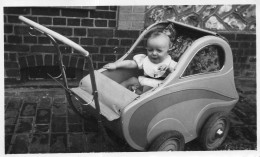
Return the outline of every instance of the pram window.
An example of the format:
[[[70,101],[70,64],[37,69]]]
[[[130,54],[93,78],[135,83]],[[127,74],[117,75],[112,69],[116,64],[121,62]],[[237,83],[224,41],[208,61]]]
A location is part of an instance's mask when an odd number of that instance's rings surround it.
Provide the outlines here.
[[[183,75],[183,77],[191,75],[199,74],[203,74],[208,73],[219,71],[223,66],[225,58],[224,55],[224,50],[218,45],[209,45],[203,48],[199,51],[197,53],[191,61],[185,71]]]

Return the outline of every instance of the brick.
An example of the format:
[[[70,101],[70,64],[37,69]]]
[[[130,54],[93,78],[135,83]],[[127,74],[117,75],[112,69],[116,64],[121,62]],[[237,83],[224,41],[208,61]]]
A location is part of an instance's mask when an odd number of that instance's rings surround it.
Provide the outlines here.
[[[128,39],[122,39],[121,41],[121,45],[124,46],[130,46],[132,44],[132,40]]]
[[[113,37],[113,30],[111,29],[88,29],[88,35],[91,37]]]
[[[103,59],[104,55],[98,54],[94,54],[92,55],[91,56],[93,61],[103,61]]]
[[[34,45],[32,46],[31,47],[31,52],[40,52],[51,53],[55,53],[56,51],[55,47],[53,46],[46,46],[38,45]]]
[[[4,7],[4,14],[16,14],[20,15],[23,14],[21,15],[30,14],[30,8],[24,7]]]
[[[37,43],[37,37],[29,36],[24,36],[24,43]]]
[[[38,43],[41,44],[50,44],[51,42],[49,38],[47,37],[38,37]]]
[[[13,31],[13,26],[11,25],[6,25],[5,23],[4,28],[4,33],[12,33]]]
[[[85,49],[90,53],[99,53],[98,47],[82,47]]]
[[[81,25],[84,26],[89,26],[93,27],[94,25],[94,20],[92,19],[82,19],[81,21]]]
[[[17,61],[17,54],[15,53],[9,53],[9,57],[10,61]]]
[[[27,64],[26,57],[19,57],[18,61],[19,60],[20,67],[21,69],[27,67]]]
[[[133,21],[132,24],[132,29],[139,30],[144,28],[144,22],[142,21]]]
[[[67,19],[67,25],[70,26],[80,26],[80,19]]]
[[[114,55],[104,55],[105,61],[114,62],[116,60],[116,56]]]
[[[115,33],[115,37],[126,38],[132,38],[136,39],[139,35],[139,31],[124,30],[117,30]]]
[[[27,56],[27,60],[29,68],[30,67],[32,67],[36,65],[35,58],[35,56],[33,55],[29,55],[31,56]]]
[[[143,13],[130,13],[132,14],[126,13],[122,13],[120,14],[119,15],[119,19],[125,21],[143,21],[145,16],[144,15]]]
[[[59,48],[61,53],[63,54],[68,53],[72,53],[72,48],[69,46],[60,46]],[[56,50],[55,52],[57,52]]]
[[[112,19],[116,19],[116,12],[106,11],[91,11],[90,13],[90,17],[93,18],[99,18]]]
[[[77,68],[79,69],[83,69],[84,63],[84,58],[78,58]]]
[[[251,39],[251,35],[249,34],[237,34],[236,39],[236,40],[243,41],[250,41]]]
[[[70,63],[70,65],[68,66],[75,68],[76,68],[77,60],[78,58],[74,56],[71,56]]]
[[[53,25],[66,25],[66,18],[53,18]]]
[[[7,60],[9,60],[9,53],[4,53],[4,58],[5,62]]]
[[[239,46],[239,42],[230,42],[231,49],[232,48],[238,48]]]
[[[105,45],[106,43],[106,39],[98,38],[96,38],[95,41],[95,45]]]
[[[93,38],[81,38],[80,40],[80,44],[83,45],[93,45]]]
[[[71,17],[85,17],[83,18],[89,17],[88,14],[89,11],[88,11],[84,9],[62,9],[61,12],[62,16]]]
[[[249,62],[254,63],[256,63],[256,57],[249,57]]]
[[[97,5],[96,10],[109,10],[109,6],[98,6]]]
[[[79,38],[75,37],[71,38],[69,38],[69,39],[78,44],[79,44]]]
[[[22,37],[18,36],[10,35],[12,36],[8,36],[8,42],[11,43],[22,43]]]
[[[20,75],[20,71],[17,69],[6,69],[6,75],[9,77],[19,77]]]
[[[138,13],[144,13],[145,11],[145,6],[133,6],[133,12]]]
[[[39,23],[41,24],[48,25],[52,25],[52,18],[48,17],[39,17]]]
[[[113,53],[115,52],[115,49],[112,47],[101,47],[100,53],[102,54]]]
[[[133,9],[133,7],[131,6],[120,6],[120,7],[119,11],[120,9],[120,13],[131,13]]]
[[[228,41],[234,41],[236,37],[237,36],[233,33],[221,33],[220,35],[224,36]]]
[[[28,52],[29,50],[29,46],[27,45],[19,45],[6,44],[5,43],[4,48],[5,51],[9,51],[24,52]]]
[[[52,66],[53,65],[53,61],[52,58],[53,58],[51,54],[46,54],[44,58],[44,62],[46,66]]]
[[[95,20],[95,26],[98,27],[107,27],[108,23],[107,25],[108,21],[106,20]]]
[[[69,63],[69,56],[65,55],[64,54],[62,59],[64,66],[68,67]]]
[[[52,123],[51,127],[52,125],[51,129],[52,127],[52,132],[66,132],[66,117],[53,117],[52,119]]]
[[[125,30],[131,30],[132,26],[132,21],[125,21],[119,20],[118,27],[118,29]]]
[[[18,18],[18,16],[13,16],[9,15],[7,16],[8,20],[8,23],[21,23],[21,22]]]
[[[50,149],[50,153],[66,153],[68,148],[67,147],[67,136],[64,132],[63,134],[59,133],[60,134],[51,134]],[[64,123],[63,119],[61,122]],[[58,126],[55,127],[59,128],[59,124]],[[63,128],[63,127],[64,126],[60,127]]]
[[[74,28],[74,36],[86,36],[87,34],[86,35],[87,32],[85,28]]]
[[[43,55],[36,55],[35,57],[37,66],[43,66]]]
[[[49,135],[47,134],[34,134],[32,138],[31,144],[30,147],[30,153],[48,153],[49,151]]]
[[[18,68],[19,68],[18,63],[16,62],[5,61],[4,63],[4,67],[8,69],[11,68],[15,69]]]
[[[32,9],[32,15],[44,15],[55,16],[59,16],[60,14],[60,9],[56,8],[50,8],[44,7],[40,8],[37,7],[33,8]]]
[[[28,26],[14,26],[14,33],[17,35],[29,35],[30,29]]]
[[[117,10],[117,6],[110,6],[110,10],[115,11]]]
[[[72,36],[72,28],[68,28],[58,27],[51,27],[53,28],[49,28],[56,32],[62,35],[67,36]]]
[[[114,20],[109,20],[108,28],[109,27],[116,27],[116,21]]]
[[[250,43],[248,42],[241,42],[239,47],[242,48],[249,48],[250,47]]]
[[[108,45],[119,45],[119,39],[109,39],[108,41]]]

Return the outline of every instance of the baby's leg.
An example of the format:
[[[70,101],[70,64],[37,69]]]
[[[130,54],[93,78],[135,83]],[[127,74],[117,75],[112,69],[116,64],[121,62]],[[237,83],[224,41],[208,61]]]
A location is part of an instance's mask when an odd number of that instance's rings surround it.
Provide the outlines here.
[[[122,82],[121,85],[122,85],[127,88],[130,86],[141,86],[137,78],[136,77],[132,77]]]

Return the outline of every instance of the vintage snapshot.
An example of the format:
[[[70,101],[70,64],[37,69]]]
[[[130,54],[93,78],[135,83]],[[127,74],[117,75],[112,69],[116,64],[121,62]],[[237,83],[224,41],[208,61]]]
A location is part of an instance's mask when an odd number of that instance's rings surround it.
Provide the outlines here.
[[[4,86],[4,154],[43,154],[76,153],[96,153],[160,152],[179,151],[183,152],[198,151],[230,152],[241,151],[257,151],[256,62],[256,4],[233,4],[173,5],[140,5],[52,6],[3,6]]]

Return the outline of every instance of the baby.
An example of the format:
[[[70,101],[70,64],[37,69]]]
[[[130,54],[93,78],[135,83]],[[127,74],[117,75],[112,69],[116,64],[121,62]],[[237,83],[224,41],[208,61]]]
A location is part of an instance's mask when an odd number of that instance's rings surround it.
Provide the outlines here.
[[[133,60],[124,60],[120,62],[110,63],[104,66],[104,68],[111,70],[113,70],[119,68],[136,68],[143,69],[144,73],[144,76],[139,76],[138,78],[134,77],[128,79],[128,80],[124,81],[121,83],[124,87],[129,88],[129,86],[139,87],[140,86],[144,86],[155,87],[159,85],[168,74],[174,71],[174,67],[175,67],[177,63],[171,59],[170,55],[168,53],[171,44],[170,39],[167,35],[161,32],[153,32],[147,41],[147,55],[143,54],[134,55]]]

